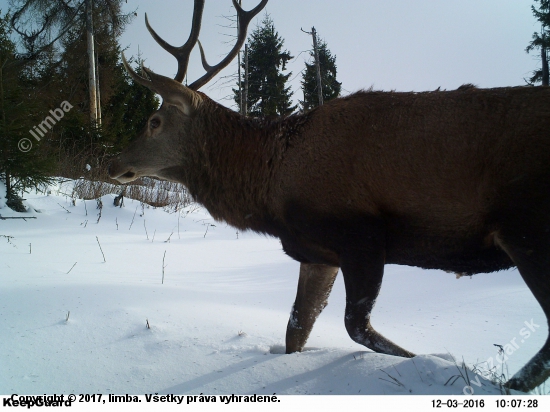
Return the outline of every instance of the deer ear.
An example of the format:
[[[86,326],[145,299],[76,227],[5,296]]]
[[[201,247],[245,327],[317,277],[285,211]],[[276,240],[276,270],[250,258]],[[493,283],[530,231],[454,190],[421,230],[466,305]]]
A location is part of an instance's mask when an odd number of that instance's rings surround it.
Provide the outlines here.
[[[176,107],[187,115],[191,115],[202,102],[202,97],[197,93],[178,82],[165,76],[159,75],[146,68],[142,64],[142,71],[148,78],[142,76],[134,71],[132,67],[127,62],[123,52],[122,57],[123,63],[127,71],[134,81],[139,84],[145,86],[162,97],[165,103]]]
[[[190,116],[198,107],[202,100],[201,96],[199,94],[178,82],[172,79],[155,73],[143,66],[143,70],[150,79],[150,85],[147,85],[150,89],[161,96],[165,104],[175,106],[185,114]]]

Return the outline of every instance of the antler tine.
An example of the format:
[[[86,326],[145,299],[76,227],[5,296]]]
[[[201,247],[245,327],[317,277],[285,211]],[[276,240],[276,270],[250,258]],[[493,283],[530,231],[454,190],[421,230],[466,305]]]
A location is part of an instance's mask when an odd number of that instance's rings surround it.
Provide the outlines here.
[[[125,68],[128,73],[136,83],[140,84],[147,87],[151,87],[152,83],[151,80],[147,79],[146,77],[142,76],[135,72],[135,71],[130,65],[126,59],[123,51],[122,54],[122,61]],[[142,72],[148,73],[147,72],[144,67],[142,61]]]
[[[172,46],[164,40],[153,30],[148,21],[147,14],[145,14],[145,21],[147,29],[158,44],[176,58],[178,62],[178,70],[174,80],[182,82],[186,74],[190,55],[191,52],[198,40],[201,24],[205,0],[194,0],[194,7],[191,32],[188,39],[185,44],[179,47]]]
[[[203,48],[199,40],[199,46],[201,54],[201,58],[203,66],[207,73],[197,80],[192,83],[189,87],[193,90],[197,90],[203,86],[231,62],[239,52],[245,41],[248,26],[253,17],[257,15],[265,6],[269,0],[262,0],[258,6],[249,11],[244,11],[238,4],[236,0],[232,0],[238,15],[238,21],[239,29],[237,42],[227,56],[215,66],[208,65]]]

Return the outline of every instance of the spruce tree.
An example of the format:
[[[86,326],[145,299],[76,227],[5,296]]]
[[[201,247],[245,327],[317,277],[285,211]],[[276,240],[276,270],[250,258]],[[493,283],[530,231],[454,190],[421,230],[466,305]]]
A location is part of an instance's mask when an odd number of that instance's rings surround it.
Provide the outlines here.
[[[332,55],[325,41],[317,40],[320,65],[322,92],[324,102],[339,97],[341,89],[341,83],[336,80],[337,71],[336,62],[336,56]],[[307,69],[303,72],[301,84],[304,96],[304,100],[300,102],[303,112],[318,106],[319,102],[317,89],[316,68],[314,57],[314,51],[310,50],[310,55],[312,59],[311,63],[305,63]]]
[[[149,116],[158,108],[160,103],[156,94],[149,89],[141,85],[134,82],[120,63],[117,67],[120,77],[118,77],[115,92],[109,103],[109,105],[104,111],[109,120],[110,129],[113,131],[111,139],[113,144],[112,153],[116,153],[123,149],[128,143],[140,134],[147,121]],[[133,68],[138,74],[142,74],[142,61],[139,55]]]
[[[37,97],[36,91],[28,77],[30,62],[16,53],[16,46],[10,38],[9,15],[2,16],[0,10],[0,176],[6,187],[7,205],[19,211],[25,211],[17,200],[17,192],[24,189],[36,187],[51,180],[48,176],[53,169],[53,162],[40,151],[41,144],[29,132],[42,121],[39,113],[44,113],[40,101]]]
[[[535,49],[540,49],[541,63],[541,68],[534,71],[532,76],[527,80],[528,84],[534,84],[541,83],[545,86],[549,85],[550,76],[549,69],[550,32],[550,0],[537,0],[539,6],[538,10],[535,6],[530,6],[535,17],[541,24],[541,33],[535,32],[532,37],[533,39],[527,47],[526,52],[528,53]]]
[[[287,50],[283,50],[284,41],[275,30],[274,22],[267,14],[261,24],[250,34],[248,50],[248,97],[247,102],[248,110],[247,114],[255,117],[278,116],[290,115],[296,108],[291,99],[293,93],[287,83],[291,73],[284,74],[287,62],[293,58]],[[239,90],[233,90],[236,104],[240,104]],[[244,89],[244,79],[241,85]],[[244,68],[244,61],[241,66]]]
[[[122,0],[94,0],[93,16],[98,79],[101,99],[102,125],[98,127],[90,122],[90,96],[89,89],[85,8],[86,0],[56,0],[49,2],[38,0],[13,0],[19,7],[11,24],[21,36],[22,44],[29,55],[40,49],[46,38],[59,38],[55,44],[57,48],[48,71],[34,70],[35,86],[40,92],[44,107],[42,113],[59,106],[62,101],[68,101],[73,107],[47,134],[43,141],[44,145],[49,147],[50,155],[57,159],[57,174],[72,178],[81,177],[86,164],[92,165],[92,171],[87,177],[97,179],[106,179],[106,161],[109,156],[116,153],[141,131],[150,113],[158,107],[158,99],[149,89],[136,86],[126,72],[121,61],[121,48],[118,40],[125,26],[135,13],[122,14]],[[36,18],[42,14],[44,19]]]

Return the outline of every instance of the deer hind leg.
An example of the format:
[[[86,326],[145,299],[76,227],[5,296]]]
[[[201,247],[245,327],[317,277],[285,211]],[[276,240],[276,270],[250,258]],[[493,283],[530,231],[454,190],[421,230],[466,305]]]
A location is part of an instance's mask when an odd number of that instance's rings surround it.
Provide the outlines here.
[[[510,257],[516,265],[522,277],[542,308],[548,322],[550,315],[550,278],[548,274],[550,267],[550,232],[532,235],[534,233],[525,231],[510,237],[504,233],[497,235],[496,242]],[[507,387],[517,390],[526,391],[532,390],[550,377],[550,336],[543,346],[535,356],[506,383]],[[534,324],[540,323],[534,318]],[[537,232],[541,230],[539,225]]]
[[[416,355],[397,345],[380,334],[371,326],[370,316],[381,287],[385,261],[385,257],[383,237],[378,238],[370,235],[370,244],[357,247],[357,242],[341,256],[341,267],[345,283],[346,293],[345,325],[349,335],[355,342],[359,343],[376,352],[403,357],[412,357]]]
[[[339,268],[320,264],[311,264],[301,263],[296,300],[292,309],[286,332],[286,353],[301,352],[304,347],[316,320],[322,310],[326,307],[328,298],[332,289]]]

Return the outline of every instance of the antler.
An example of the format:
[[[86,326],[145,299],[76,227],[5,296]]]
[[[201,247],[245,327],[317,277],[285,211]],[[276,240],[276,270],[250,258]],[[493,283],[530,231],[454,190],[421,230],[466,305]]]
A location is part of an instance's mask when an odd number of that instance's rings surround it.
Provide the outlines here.
[[[262,0],[258,6],[248,12],[243,10],[236,0],[232,0],[238,15],[238,28],[239,28],[237,41],[233,48],[226,57],[215,66],[208,65],[202,45],[199,40],[199,46],[201,54],[201,58],[203,67],[208,72],[189,86],[193,90],[197,90],[209,81],[232,61],[239,52],[245,41],[248,26],[253,17],[257,15],[265,6],[269,0]]]
[[[209,81],[232,61],[238,53],[245,41],[248,26],[253,17],[257,15],[265,6],[269,0],[262,0],[259,5],[249,11],[244,11],[235,0],[232,0],[238,15],[238,26],[239,28],[237,42],[227,56],[216,65],[211,67],[207,62],[204,51],[202,46],[198,40],[205,0],[195,0],[191,32],[187,41],[182,47],[176,47],[169,44],[158,35],[150,26],[146,14],[145,16],[147,28],[157,43],[176,58],[178,62],[178,71],[174,79],[182,83],[187,70],[190,53],[198,41],[201,54],[201,58],[203,66],[207,73],[193,83],[188,87],[193,90],[197,90],[203,86]]]
[[[195,0],[191,32],[189,37],[186,43],[180,47],[176,47],[169,44],[164,40],[153,30],[148,21],[147,14],[145,14],[145,20],[147,29],[158,44],[176,58],[178,62],[178,71],[174,79],[181,83],[186,75],[190,54],[198,40],[205,0]]]

